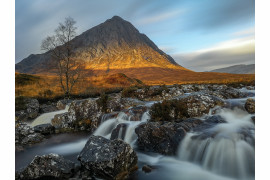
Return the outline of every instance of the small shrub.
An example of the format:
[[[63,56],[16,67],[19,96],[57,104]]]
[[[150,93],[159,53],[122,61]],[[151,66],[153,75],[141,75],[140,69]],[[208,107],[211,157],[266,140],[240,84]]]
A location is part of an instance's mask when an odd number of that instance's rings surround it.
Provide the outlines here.
[[[102,112],[105,112],[106,114],[107,110],[107,105],[108,99],[108,95],[104,93],[103,92],[100,96],[100,97],[97,101],[97,103],[99,107],[100,109],[101,107]]]
[[[188,118],[189,117],[187,109],[188,109],[186,104],[180,100],[166,100],[162,102],[154,104],[150,109],[151,121],[172,121],[184,118]]]
[[[15,97],[15,111],[25,110],[26,108],[25,97],[21,96],[17,96],[19,97]]]
[[[135,95],[135,91],[138,89],[136,87],[132,86],[133,87],[124,88],[122,92],[122,96],[125,97],[134,97]]]

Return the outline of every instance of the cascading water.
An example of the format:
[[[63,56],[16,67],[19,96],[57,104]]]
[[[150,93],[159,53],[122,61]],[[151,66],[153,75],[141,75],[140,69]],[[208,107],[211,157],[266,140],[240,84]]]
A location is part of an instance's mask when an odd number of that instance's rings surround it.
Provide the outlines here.
[[[70,105],[66,105],[65,109],[63,110],[55,111],[47,113],[45,113],[39,116],[30,124],[29,125],[33,127],[38,125],[43,124],[51,123],[51,121],[54,117],[55,115],[60,114],[67,112],[68,112],[69,106]]]
[[[251,115],[241,110],[237,109],[232,110],[228,109],[222,109],[217,114],[224,118],[228,123],[221,123],[213,127],[197,132],[192,132],[187,134],[179,146],[178,159],[196,163],[202,166],[203,169],[209,170],[214,173],[236,178],[243,179],[254,178],[255,150],[254,143],[255,145],[254,125],[251,121]]]
[[[135,128],[140,124],[144,122],[147,122],[150,117],[147,111],[142,116],[140,121],[130,121],[131,117],[132,116],[129,116],[125,113],[124,112],[120,112],[116,118],[109,119],[107,120],[102,120],[104,121],[98,128],[94,133],[94,135],[101,136],[110,139],[112,131],[120,124],[124,124],[127,126],[125,131],[124,132],[123,127],[120,127],[118,135],[118,139],[119,138],[130,144],[132,147],[135,143],[136,139]]]

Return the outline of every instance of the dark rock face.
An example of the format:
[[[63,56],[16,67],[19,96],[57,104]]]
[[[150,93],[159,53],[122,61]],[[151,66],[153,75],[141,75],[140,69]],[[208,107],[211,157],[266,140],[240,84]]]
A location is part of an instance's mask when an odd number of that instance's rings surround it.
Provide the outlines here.
[[[34,127],[33,128],[36,133],[40,133],[44,135],[46,135],[53,134],[55,131],[55,127],[50,124],[40,124],[42,125],[38,125]]]
[[[25,124],[18,123],[16,124],[15,133],[15,140],[16,146],[19,145],[25,145],[34,144],[40,142],[44,139],[44,136],[42,134],[38,133],[35,132],[34,129],[29,126],[28,126]]]
[[[248,113],[253,114],[255,113],[255,100],[251,98],[247,99],[247,100],[245,104],[245,109],[246,109]]]
[[[34,134],[30,134],[23,138],[21,142],[21,144],[26,145],[38,143],[42,141],[43,139],[44,141],[44,136],[42,134],[38,133],[32,133]]]
[[[111,138],[109,139],[113,140],[116,139],[120,139],[124,140],[124,136],[125,136],[128,125],[124,123],[121,123],[120,125],[119,123],[115,129],[114,128],[111,134]]]
[[[48,113],[51,112],[59,110],[58,109],[55,104],[44,104],[40,105],[40,113]]]
[[[24,169],[20,172],[18,173],[16,179],[41,179],[39,178],[48,179],[53,179],[51,178],[60,179],[67,179],[71,177],[74,173],[75,165],[76,164],[72,162],[63,158],[63,157],[56,154],[48,154],[50,155],[36,156],[35,157],[31,163]]]
[[[161,124],[157,122],[150,122],[141,125],[136,128],[135,132],[138,136],[138,141],[137,139],[138,147],[139,149],[144,151],[151,152],[155,152],[167,155],[171,155],[175,154],[179,143],[184,137],[186,133],[186,132],[182,126],[178,123],[173,123],[169,122],[162,124]]]
[[[33,119],[37,117],[39,112],[39,103],[37,99],[27,99],[26,102],[26,111],[29,117],[29,118]]]
[[[20,111],[16,111],[15,114],[15,120],[18,121],[25,121],[29,119],[33,119],[37,117],[39,113],[39,103],[37,99],[28,98],[24,100],[25,105],[25,109]]]
[[[79,155],[77,159],[81,162],[81,166],[91,172],[96,176],[105,179],[124,179],[132,170],[136,169],[137,160],[137,156],[135,152],[128,144],[121,140],[109,140],[104,138],[100,136],[91,136],[87,142],[85,146]]]

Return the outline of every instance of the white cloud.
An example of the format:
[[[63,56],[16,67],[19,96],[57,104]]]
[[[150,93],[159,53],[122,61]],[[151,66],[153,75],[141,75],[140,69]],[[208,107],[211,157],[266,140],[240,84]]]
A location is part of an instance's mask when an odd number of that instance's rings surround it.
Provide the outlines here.
[[[233,39],[219,43],[208,48],[201,49],[193,52],[187,53],[178,53],[171,56],[181,65],[192,70],[199,71],[208,71],[213,69],[220,68],[233,65],[242,64],[248,64],[255,63],[255,43],[254,36],[250,36],[246,37]]]
[[[233,33],[232,35],[235,36],[252,36],[250,35],[254,36],[255,34],[255,28],[253,27],[248,29],[247,29]]]
[[[183,10],[174,10],[176,11],[171,11],[160,14],[157,14],[150,16],[144,18],[139,20],[137,23],[141,25],[155,23],[166,20],[170,18],[172,18],[177,16],[184,12]]]

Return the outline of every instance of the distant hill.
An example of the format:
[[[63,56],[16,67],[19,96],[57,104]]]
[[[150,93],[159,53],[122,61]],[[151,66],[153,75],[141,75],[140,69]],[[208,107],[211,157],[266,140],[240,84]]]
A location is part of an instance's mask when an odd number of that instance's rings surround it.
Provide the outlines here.
[[[217,72],[224,73],[239,74],[255,74],[255,64],[245,65],[244,65],[240,64],[242,65],[237,65],[226,67],[225,68],[215,69],[209,72]]]

